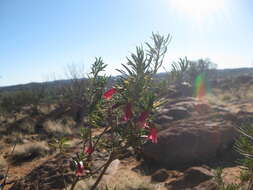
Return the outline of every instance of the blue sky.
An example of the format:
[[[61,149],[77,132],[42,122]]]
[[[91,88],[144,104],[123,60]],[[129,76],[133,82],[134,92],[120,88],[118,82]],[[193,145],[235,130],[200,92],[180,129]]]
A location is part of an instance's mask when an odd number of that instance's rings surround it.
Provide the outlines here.
[[[187,56],[192,59],[209,57],[213,62],[217,63],[219,68],[251,67],[253,60],[252,50],[253,40],[253,3],[249,0],[218,0],[213,4],[208,4],[216,0],[203,0],[205,4],[199,3],[201,0],[77,0],[0,0],[0,86],[65,78],[64,70],[68,64],[83,64],[87,73],[91,64],[96,56],[101,56],[108,65],[107,73],[116,75],[115,68],[120,68],[120,64],[125,62],[125,57],[134,51],[135,46],[149,40],[152,32],[158,32],[162,34],[171,34],[172,38],[165,61],[165,67],[169,67],[170,63],[180,57]]]

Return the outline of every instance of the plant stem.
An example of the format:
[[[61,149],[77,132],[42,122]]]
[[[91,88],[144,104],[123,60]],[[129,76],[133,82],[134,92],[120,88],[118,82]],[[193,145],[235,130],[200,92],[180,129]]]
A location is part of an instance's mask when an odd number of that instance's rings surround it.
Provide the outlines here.
[[[95,190],[98,185],[100,182],[107,169],[113,160],[114,156],[113,155],[115,154],[111,153],[110,156],[107,161],[102,171],[96,181],[93,185],[90,190]]]
[[[78,181],[78,178],[77,175],[72,185],[71,186],[70,190],[74,190],[75,187]]]
[[[10,167],[9,163],[4,177],[3,183],[1,184],[0,185],[2,185],[2,190],[3,190],[5,185],[7,184],[7,179]],[[17,144],[16,142],[13,147],[10,155],[12,155],[16,147],[16,143]]]

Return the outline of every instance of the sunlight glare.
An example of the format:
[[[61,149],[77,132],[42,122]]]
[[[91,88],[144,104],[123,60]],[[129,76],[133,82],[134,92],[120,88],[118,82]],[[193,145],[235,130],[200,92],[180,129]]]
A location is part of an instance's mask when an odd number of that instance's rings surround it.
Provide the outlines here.
[[[198,21],[203,21],[204,19],[222,11],[225,8],[226,4],[225,0],[170,0],[171,7],[181,14],[182,14],[188,18],[192,18]]]

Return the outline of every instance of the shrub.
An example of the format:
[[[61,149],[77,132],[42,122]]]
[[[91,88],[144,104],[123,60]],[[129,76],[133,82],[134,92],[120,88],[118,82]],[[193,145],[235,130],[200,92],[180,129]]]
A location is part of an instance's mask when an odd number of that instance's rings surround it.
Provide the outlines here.
[[[85,74],[84,67],[73,64],[68,66],[66,70],[66,74],[69,80],[66,84],[58,86],[57,90],[58,92],[58,103],[62,110],[63,109],[68,109],[71,113],[73,118],[77,123],[80,127],[82,125],[83,119],[86,114],[87,106],[86,108],[87,103],[88,105],[89,99],[87,99],[88,81],[86,77],[85,79]],[[96,62],[99,63],[104,61],[100,58],[96,58]]]
[[[197,76],[201,74],[202,75],[207,79],[215,79],[216,77],[216,69],[217,65],[210,61],[208,58],[204,59],[199,59],[195,61],[188,60],[186,56],[185,58],[179,58],[179,61],[175,62],[173,62],[171,71],[169,74],[169,79],[177,84],[181,84],[183,82],[187,82],[191,84],[193,84]]]
[[[15,114],[21,111],[22,107],[26,105],[27,104],[27,100],[25,96],[23,91],[20,91],[16,92],[9,92],[2,94],[0,105],[1,113],[4,114],[12,114],[15,118],[16,120],[16,116]]]
[[[206,78],[211,79],[216,78],[216,69],[217,65],[214,63],[210,61],[211,60],[207,58],[205,59],[199,59],[196,61],[190,61],[189,63],[189,67],[188,71],[190,79],[190,81],[194,81],[194,80],[197,76],[201,74],[205,76]]]
[[[153,122],[153,118],[157,109],[161,104],[157,99],[156,89],[154,87],[154,78],[162,64],[170,38],[170,34],[166,37],[156,34],[152,34],[152,43],[146,43],[146,50],[142,46],[136,48],[136,52],[127,57],[127,62],[121,66],[124,69],[118,70],[121,74],[116,83],[111,88],[106,89],[108,78],[103,73],[107,65],[103,61],[101,58],[96,58],[95,62],[92,64],[91,71],[86,80],[75,75],[76,70],[70,70],[73,75],[73,79],[70,85],[62,95],[62,106],[65,110],[72,109],[76,110],[76,120],[80,125],[84,125],[80,134],[82,141],[78,144],[82,145],[82,149],[72,157],[72,167],[75,177],[69,190],[74,190],[78,181],[95,176],[98,176],[90,189],[95,190],[100,182],[103,176],[113,160],[121,158],[126,153],[128,148],[132,147],[135,153],[137,159],[142,158],[142,152],[143,144],[148,142],[157,143],[157,130],[156,126]],[[37,143],[30,143],[23,145],[18,145],[9,159],[14,164],[19,164],[47,154],[49,150],[45,144]],[[94,168],[92,161],[94,151],[107,151],[108,159],[98,168]],[[61,134],[66,133],[62,124],[52,122],[48,121],[44,126],[45,131],[49,133],[57,133]],[[66,146],[67,139],[63,137],[56,141],[57,145],[53,147],[58,147],[62,154]],[[94,135],[94,129],[98,127],[102,128],[102,132]],[[146,189],[148,188],[139,183],[139,189]],[[87,119],[86,122],[82,121],[85,115]]]
[[[253,188],[253,124],[249,125],[244,124],[238,129],[241,135],[239,139],[238,138],[235,144],[235,149],[244,157],[239,161],[244,167],[240,177],[243,183],[247,182],[247,188],[245,189],[249,190]]]
[[[178,58],[180,59],[176,62],[173,62],[172,64],[172,68],[171,72],[169,76],[169,81],[179,83],[179,84],[185,81],[189,81],[189,79],[187,79],[187,75],[186,71],[187,72],[189,68],[189,62],[186,56],[183,60],[183,58]]]
[[[97,58],[91,68],[91,72],[88,76],[87,87],[83,96],[76,103],[84,109],[81,113],[81,118],[86,114],[88,119],[81,131],[83,149],[73,157],[73,168],[76,174],[74,181],[70,189],[74,189],[78,181],[98,174],[99,175],[90,189],[95,190],[100,182],[107,169],[113,160],[121,158],[129,147],[133,148],[137,159],[142,157],[142,145],[148,141],[153,143],[157,143],[157,130],[153,120],[153,116],[161,102],[157,102],[156,90],[154,87],[154,77],[161,66],[169,43],[170,36],[165,37],[158,34],[152,34],[152,43],[146,43],[147,47],[146,51],[143,47],[137,47],[136,52],[131,54],[127,59],[126,64],[122,64],[123,69],[119,71],[121,75],[114,86],[106,91],[105,90],[108,78],[102,74],[106,66],[101,58]],[[97,171],[91,165],[93,152],[99,149],[107,150],[109,156],[105,162]],[[94,136],[92,128],[103,127],[103,131],[99,134]],[[64,141],[60,141],[60,147],[64,147]]]

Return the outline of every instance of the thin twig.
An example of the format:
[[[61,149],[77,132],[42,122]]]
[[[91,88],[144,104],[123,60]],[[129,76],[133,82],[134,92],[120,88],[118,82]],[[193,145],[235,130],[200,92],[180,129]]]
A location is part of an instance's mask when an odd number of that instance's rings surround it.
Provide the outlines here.
[[[2,187],[1,186],[2,190],[3,190],[5,185],[8,184],[7,181],[7,179],[10,167],[10,164],[8,164],[4,179],[2,184],[0,184]],[[15,149],[17,143],[15,143],[13,147],[10,155],[12,155]]]
[[[101,180],[107,169],[113,160],[114,156],[114,155],[113,151],[110,155],[110,156],[103,169],[96,181],[93,185],[90,190],[95,190],[97,186]]]

